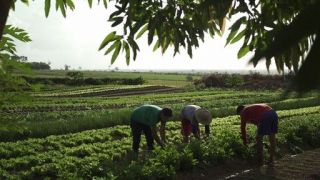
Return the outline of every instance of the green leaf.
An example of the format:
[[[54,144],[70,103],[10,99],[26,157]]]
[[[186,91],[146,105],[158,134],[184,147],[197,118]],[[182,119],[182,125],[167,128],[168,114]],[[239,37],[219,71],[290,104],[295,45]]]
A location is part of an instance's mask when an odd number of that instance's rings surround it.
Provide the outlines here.
[[[30,42],[31,40],[29,36],[26,32],[26,31],[20,28],[11,26],[12,25],[6,25],[4,29],[4,30],[3,34],[5,35],[9,35],[20,41],[25,42]]]
[[[230,43],[232,44],[238,41],[245,35],[246,29],[243,30],[239,33],[238,33],[236,37],[232,39]]]
[[[138,44],[132,39],[134,38],[128,38],[128,42],[131,47],[133,51],[133,60],[135,60],[137,55],[137,51],[140,51]]]
[[[189,42],[187,49],[189,57],[192,58],[192,48]]]
[[[155,31],[155,26],[156,22],[152,22],[151,24],[149,21],[148,26],[148,32],[149,30],[148,37],[148,45],[150,45],[152,43]]]
[[[92,0],[88,0],[89,7],[92,8]]]
[[[21,0],[21,2],[27,5],[29,5],[29,1],[27,0]]]
[[[66,5],[72,10],[76,9],[75,8],[75,6],[72,0],[66,0]]]
[[[106,9],[108,6],[107,0],[103,0],[103,2]]]
[[[121,43],[118,41],[116,41],[106,50],[105,55],[109,54],[114,48],[115,50],[115,46],[116,47],[118,43]]]
[[[167,49],[170,43],[170,40],[167,38],[165,38],[164,41],[164,43],[162,47],[162,53],[166,53],[165,52]]]
[[[124,50],[125,48],[126,55],[125,56],[127,65],[129,65],[130,61],[130,49],[128,43],[124,41],[123,44]]]
[[[48,17],[49,15],[51,4],[51,0],[45,0],[45,16]]]
[[[153,48],[153,53],[155,51],[160,47],[160,43],[159,39],[158,39]]]
[[[242,23],[242,22],[246,20],[246,17],[243,17],[239,19],[229,28],[231,30],[227,38],[226,44],[225,46],[230,43],[230,42],[234,37],[237,33]]]
[[[269,73],[269,68],[271,64],[271,60],[272,59],[268,58],[266,60],[266,66]]]
[[[249,46],[245,45],[243,46],[242,46],[238,52],[238,56],[237,54],[239,60],[241,58],[244,56],[250,51]]]
[[[103,2],[106,9],[108,4],[107,0],[103,0]],[[100,3],[100,0],[98,0],[98,3]]]
[[[114,27],[118,25],[123,22],[123,17],[117,17],[114,23],[112,23],[111,27]]]
[[[114,32],[109,33],[102,42],[99,48],[99,50],[103,49],[107,44],[115,40],[116,35],[116,31],[112,31]]]
[[[120,11],[116,11],[111,14],[110,13],[109,19],[113,19],[116,15],[117,17],[119,15],[123,12],[119,10]]]
[[[145,33],[148,28],[148,24],[147,24],[142,27],[142,28],[139,32],[136,38],[137,40],[139,38]]]
[[[116,47],[116,48],[113,53],[111,61],[111,64],[113,64],[117,58],[121,49],[122,44],[121,44],[120,40],[119,42]]]
[[[56,7],[57,11],[59,8],[61,12],[64,17],[66,17],[66,13],[65,4],[64,0],[56,0]]]

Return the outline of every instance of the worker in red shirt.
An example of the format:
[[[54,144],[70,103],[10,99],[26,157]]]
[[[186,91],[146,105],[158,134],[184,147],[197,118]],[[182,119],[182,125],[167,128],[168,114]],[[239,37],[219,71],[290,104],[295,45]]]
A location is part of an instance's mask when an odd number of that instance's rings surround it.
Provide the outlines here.
[[[269,106],[265,104],[254,104],[250,105],[241,105],[237,107],[237,113],[241,118],[241,137],[245,146],[247,143],[246,124],[249,123],[255,124],[257,127],[257,133],[256,140],[258,160],[259,165],[263,165],[263,136],[268,134],[270,143],[269,154],[270,154],[269,163],[271,166],[274,162],[274,158],[276,142],[276,137],[275,135],[278,131],[278,116],[276,112]]]

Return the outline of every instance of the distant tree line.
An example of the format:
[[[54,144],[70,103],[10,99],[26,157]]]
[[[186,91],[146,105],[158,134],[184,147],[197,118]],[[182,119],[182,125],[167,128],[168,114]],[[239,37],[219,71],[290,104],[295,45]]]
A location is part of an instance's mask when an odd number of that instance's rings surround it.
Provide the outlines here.
[[[292,83],[294,75],[291,73],[292,74],[282,75],[264,75],[257,73],[248,74],[244,75],[238,74],[222,74],[217,73],[213,74],[205,75],[200,79],[198,79],[194,81],[194,83],[197,87],[202,88],[200,87],[207,88],[213,87],[220,88],[230,88],[251,89],[283,89],[287,88],[292,85]]]
[[[50,70],[51,68],[49,63],[41,62],[26,62],[26,63],[31,69],[36,70]]]
[[[53,85],[58,84],[74,86],[87,85],[105,85],[109,84],[126,85],[140,85],[145,83],[145,81],[142,77],[134,78],[85,78],[81,75],[81,71],[80,73],[74,73],[69,75],[69,77],[63,77],[65,78],[57,77],[48,78],[46,77],[39,77],[21,76],[30,84],[38,84]]]

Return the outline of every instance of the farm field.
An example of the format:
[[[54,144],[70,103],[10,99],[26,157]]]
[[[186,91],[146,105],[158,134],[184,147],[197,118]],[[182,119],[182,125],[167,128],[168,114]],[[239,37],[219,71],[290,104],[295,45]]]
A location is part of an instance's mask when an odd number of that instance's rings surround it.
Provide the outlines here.
[[[320,1],[271,1],[267,0],[173,1],[89,0],[85,1],[67,0],[2,0],[0,4],[0,180],[53,180],[57,179],[74,180],[78,179],[109,180],[190,180],[243,179],[320,180],[320,20]]]
[[[283,91],[222,89],[196,89],[189,86],[165,86],[147,83],[146,85],[131,86],[127,85],[106,85],[63,87],[41,92],[31,93],[32,101],[23,101],[1,107],[0,148],[0,179],[43,179],[47,178],[56,179],[98,178],[115,179],[184,179],[182,174],[208,167],[219,167],[227,161],[243,161],[249,164],[254,160],[255,150],[252,144],[248,147],[243,146],[239,135],[240,127],[240,121],[234,110],[238,104],[267,103],[277,111],[280,119],[278,139],[277,159],[289,154],[295,154],[320,147],[320,98],[318,92],[312,92],[301,95],[293,93],[284,96]],[[131,152],[131,134],[129,125],[129,119],[132,109],[143,104],[155,104],[162,107],[169,106],[174,110],[174,116],[167,125],[167,146],[163,149],[158,148],[153,152],[145,151],[145,141],[142,137],[142,150],[137,160]],[[187,104],[196,104],[207,108],[213,115],[212,132],[210,136],[200,141],[193,139],[190,144],[183,144],[178,117],[180,109]],[[254,144],[255,130],[254,126],[248,126],[249,141]],[[181,82],[188,83],[184,78]]]
[[[107,77],[110,78],[135,78],[142,77],[145,81],[146,79],[146,84],[151,85],[167,85],[177,87],[185,86],[190,84],[190,82],[186,81],[186,74],[180,73],[166,73],[144,72],[134,72],[102,71],[80,71],[85,74],[84,75],[85,77],[92,78],[103,78]],[[62,70],[35,70],[34,73],[37,77],[51,78],[55,77],[65,77],[66,75],[66,71]],[[198,75],[194,74],[192,75],[193,79],[197,79],[201,78],[201,75]]]

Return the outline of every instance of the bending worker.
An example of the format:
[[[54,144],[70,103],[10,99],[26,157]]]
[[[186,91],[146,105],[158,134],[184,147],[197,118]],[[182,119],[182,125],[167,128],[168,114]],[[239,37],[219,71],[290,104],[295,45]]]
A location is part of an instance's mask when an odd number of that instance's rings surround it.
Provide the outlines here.
[[[259,165],[263,165],[263,136],[268,134],[270,143],[269,155],[270,153],[269,163],[272,165],[274,162],[274,158],[276,142],[276,137],[275,135],[278,131],[278,116],[276,112],[269,106],[265,104],[253,104],[251,105],[246,105],[248,106],[241,105],[237,107],[237,114],[239,114],[241,118],[241,135],[244,145],[247,145],[246,123],[251,123],[256,125],[257,127],[257,133],[256,140],[258,160]]]
[[[167,120],[171,117],[172,117],[172,110],[169,108],[161,108],[157,106],[153,105],[144,105],[137,108],[132,112],[131,117],[131,124],[130,124],[132,132],[133,138],[133,143],[132,148],[134,152],[138,153],[139,146],[141,138],[142,131],[145,135],[147,143],[148,149],[148,150],[152,150],[154,149],[153,144],[154,144],[154,140],[162,147],[164,146],[165,140],[165,128]],[[159,139],[157,125],[160,121],[160,137]]]
[[[208,135],[210,134],[210,129],[209,125],[212,121],[212,117],[211,113],[207,110],[196,105],[187,105],[181,110],[180,119],[182,126],[182,130],[181,130],[183,137],[183,142],[187,143],[189,140],[189,136],[192,132],[197,139],[200,139],[200,134],[199,123],[205,125],[205,134]]]

